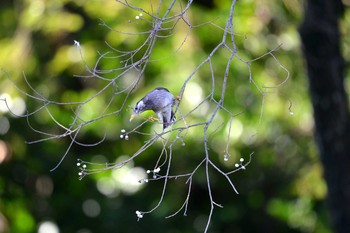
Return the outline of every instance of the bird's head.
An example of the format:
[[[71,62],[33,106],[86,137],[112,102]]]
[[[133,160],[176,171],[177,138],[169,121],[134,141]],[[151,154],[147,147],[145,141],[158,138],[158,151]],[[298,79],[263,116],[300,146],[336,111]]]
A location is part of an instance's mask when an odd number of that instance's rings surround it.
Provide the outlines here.
[[[146,106],[142,98],[141,100],[137,102],[133,110],[133,112],[130,118],[130,121],[132,121],[136,114],[137,115],[141,113],[141,112],[145,111],[145,108]]]

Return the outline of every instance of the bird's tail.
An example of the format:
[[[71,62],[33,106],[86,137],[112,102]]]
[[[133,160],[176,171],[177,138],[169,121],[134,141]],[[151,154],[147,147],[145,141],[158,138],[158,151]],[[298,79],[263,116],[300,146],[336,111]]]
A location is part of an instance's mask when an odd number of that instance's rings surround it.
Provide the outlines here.
[[[175,122],[176,118],[176,117],[173,111],[171,111],[171,115],[170,120],[168,123],[167,120],[163,118],[163,130],[164,130],[168,127]]]

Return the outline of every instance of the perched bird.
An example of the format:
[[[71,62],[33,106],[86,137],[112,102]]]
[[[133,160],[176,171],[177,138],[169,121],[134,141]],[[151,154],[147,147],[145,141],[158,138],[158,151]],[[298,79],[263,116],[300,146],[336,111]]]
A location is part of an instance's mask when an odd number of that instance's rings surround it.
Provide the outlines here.
[[[130,118],[131,122],[135,116],[147,110],[152,110],[157,114],[163,125],[163,130],[173,123],[175,121],[175,117],[172,108],[175,104],[175,99],[173,95],[169,91],[169,90],[163,87],[158,87],[153,90],[145,95],[142,99],[137,102],[133,110],[133,113]]]

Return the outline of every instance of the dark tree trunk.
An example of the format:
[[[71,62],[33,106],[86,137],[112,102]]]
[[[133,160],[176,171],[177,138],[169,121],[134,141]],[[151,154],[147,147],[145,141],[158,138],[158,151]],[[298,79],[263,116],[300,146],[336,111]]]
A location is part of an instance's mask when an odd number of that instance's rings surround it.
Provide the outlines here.
[[[308,0],[305,11],[305,18],[303,23],[300,28],[300,33],[301,37],[308,70],[309,86],[314,112],[315,126],[315,134],[320,156],[324,169],[324,174],[328,188],[328,201],[332,223],[335,232],[340,233],[350,233],[350,120],[349,105],[344,85],[344,62],[340,50],[340,34],[338,25],[338,21],[343,12],[343,6],[340,0]]]

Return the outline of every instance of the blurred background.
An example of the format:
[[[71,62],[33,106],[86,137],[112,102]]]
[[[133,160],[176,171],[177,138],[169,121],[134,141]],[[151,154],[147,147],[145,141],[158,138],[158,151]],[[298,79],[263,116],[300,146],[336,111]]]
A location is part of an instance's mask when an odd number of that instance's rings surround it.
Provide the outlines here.
[[[162,144],[156,144],[122,169],[97,173],[79,181],[77,159],[114,162],[131,155],[148,137],[140,135],[130,136],[130,141],[119,138],[121,130],[131,128],[128,118],[131,112],[129,107],[117,117],[109,117],[88,126],[78,137],[84,144],[97,142],[106,135],[105,141],[96,147],[73,146],[59,168],[51,172],[69,146],[70,138],[62,138],[31,144],[25,143],[46,138],[43,134],[34,130],[58,134],[63,132],[43,110],[27,118],[16,118],[8,109],[19,115],[37,110],[42,104],[17,89],[33,95],[33,91],[25,80],[25,76],[32,87],[48,99],[62,102],[82,101],[96,94],[106,83],[98,80],[92,81],[73,76],[87,73],[74,40],[79,41],[85,64],[93,67],[100,54],[113,50],[132,50],[141,45],[148,35],[136,33],[152,29],[147,14],[137,19],[140,13],[112,0],[88,1],[2,0],[0,11],[0,66],[3,70],[0,75],[0,97],[8,102],[0,101],[0,232],[39,233],[74,232],[81,233],[104,232],[203,232],[210,208],[204,168],[195,176],[186,217],[182,212],[171,218],[165,218],[178,210],[186,198],[187,188],[184,178],[170,181],[163,203],[157,210],[138,222],[135,211],[152,209],[159,201],[163,182],[138,183],[154,165],[162,148]],[[303,18],[303,1],[247,0],[236,2],[234,21],[235,41],[241,59],[252,60],[282,45],[274,54],[282,65],[290,71],[290,77],[287,82],[264,97],[249,81],[249,72],[246,64],[238,59],[234,60],[231,68],[232,80],[228,85],[225,107],[236,113],[245,112],[232,122],[233,132],[230,138],[230,161],[225,163],[223,155],[227,134],[224,128],[214,132],[210,142],[212,159],[224,170],[232,170],[241,157],[247,160],[253,151],[252,161],[245,171],[230,176],[240,194],[236,195],[223,177],[213,171],[211,179],[214,199],[225,207],[214,209],[210,232],[331,232],[325,201],[327,190],[313,137],[313,125],[312,112],[307,91],[307,81],[297,28]],[[171,36],[159,39],[153,51],[152,59],[137,90],[127,102],[130,107],[148,91],[157,86],[166,86],[175,96],[179,93],[184,80],[221,40],[231,1],[217,1],[194,2],[188,14],[191,25],[202,25],[191,29],[183,22],[179,22]],[[191,132],[174,150],[172,172],[177,174],[191,171],[203,157],[203,144],[199,138],[202,130]],[[287,74],[270,55],[251,63],[253,78],[259,87],[280,84]],[[183,106],[195,106],[210,90],[211,75],[207,66],[202,68],[188,85],[189,91],[202,98],[196,99],[185,93]],[[109,103],[110,95],[103,92],[88,107],[84,117],[93,117]],[[72,120],[71,107],[50,105],[50,110],[58,121],[66,125]],[[228,53],[223,51],[212,59],[218,86],[224,73]],[[100,65],[104,70],[122,67],[121,59],[104,59]],[[350,15],[348,10],[341,23],[341,33],[349,35]],[[347,61],[350,57],[350,36],[344,36],[343,54]],[[146,1],[139,6],[151,11],[150,2]],[[194,113],[192,124],[203,116],[199,113]],[[151,123],[142,126],[145,132],[153,128]],[[226,125],[229,118],[223,115],[222,121]],[[185,41],[178,53],[172,53]],[[346,88],[350,90],[350,82],[347,78]]]

